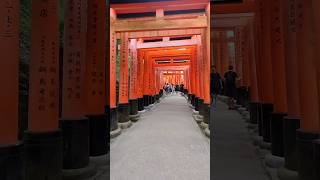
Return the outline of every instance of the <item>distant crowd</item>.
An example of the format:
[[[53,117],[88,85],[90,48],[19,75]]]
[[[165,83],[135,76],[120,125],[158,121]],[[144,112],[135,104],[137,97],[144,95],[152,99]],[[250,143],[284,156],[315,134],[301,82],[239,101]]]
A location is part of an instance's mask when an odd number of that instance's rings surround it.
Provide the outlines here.
[[[166,94],[166,95],[180,93],[184,93],[184,85],[182,82],[179,86],[179,84],[175,84],[175,85],[171,83],[165,83],[165,86],[164,84],[163,89]]]

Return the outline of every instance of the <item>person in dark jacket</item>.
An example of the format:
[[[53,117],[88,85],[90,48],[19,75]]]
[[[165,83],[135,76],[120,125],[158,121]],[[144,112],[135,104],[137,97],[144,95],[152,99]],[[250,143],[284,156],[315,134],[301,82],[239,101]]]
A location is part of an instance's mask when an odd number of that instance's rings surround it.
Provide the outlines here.
[[[224,79],[226,96],[230,97],[229,98],[228,101],[229,109],[235,109],[234,106],[234,100],[236,96],[236,81],[238,77],[237,73],[233,71],[233,66],[229,66],[228,70],[224,75]]]
[[[221,77],[219,73],[217,72],[216,71],[215,66],[211,66],[210,81],[210,92],[213,105],[214,104],[216,104],[216,98],[219,93],[220,93],[221,87]]]

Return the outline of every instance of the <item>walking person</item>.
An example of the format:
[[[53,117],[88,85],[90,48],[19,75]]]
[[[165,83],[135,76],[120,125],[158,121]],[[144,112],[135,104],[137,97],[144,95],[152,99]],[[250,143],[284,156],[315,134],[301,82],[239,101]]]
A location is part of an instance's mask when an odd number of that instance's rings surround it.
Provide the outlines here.
[[[233,66],[230,65],[227,72],[224,74],[225,84],[225,88],[226,94],[228,97],[228,102],[229,110],[231,110],[235,109],[234,104],[235,104],[236,90],[236,81],[238,77],[237,73],[233,71]]]
[[[222,84],[221,77],[219,73],[217,72],[216,71],[215,66],[211,66],[210,81],[210,92],[211,98],[213,105],[216,105],[217,100],[217,96],[220,92]]]

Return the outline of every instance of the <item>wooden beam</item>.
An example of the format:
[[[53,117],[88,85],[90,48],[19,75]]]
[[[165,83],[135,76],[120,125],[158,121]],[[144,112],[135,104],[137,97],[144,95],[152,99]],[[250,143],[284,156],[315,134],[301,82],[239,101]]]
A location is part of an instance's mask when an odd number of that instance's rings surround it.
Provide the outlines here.
[[[130,39],[135,38],[135,39],[142,38],[149,38],[162,37],[166,37],[187,36],[198,35],[201,33],[201,29],[179,29],[175,30],[163,30],[147,31],[129,32],[129,37]],[[120,33],[117,33],[117,39],[121,38],[120,37]]]
[[[180,40],[164,42],[164,41],[159,42],[155,42],[143,43],[137,45],[137,49],[147,48],[151,48],[168,47],[174,47],[181,46],[196,45],[197,43],[197,41],[193,39],[189,40]]]
[[[116,32],[125,32],[140,31],[161,30],[183,29],[206,28],[207,26],[207,17],[205,16],[199,16],[199,17],[191,19],[168,19],[166,20],[162,18],[155,19],[150,21],[136,21],[120,20],[116,21],[114,25],[115,27]]]
[[[224,4],[212,5],[211,8],[212,9],[211,12],[212,16],[214,14],[224,14],[235,13],[239,13],[254,12],[256,7],[254,2],[245,2],[247,3],[242,3],[228,4]]]
[[[209,1],[210,0],[175,0],[175,1],[155,2],[134,3],[120,4],[110,4],[110,7],[115,9],[118,14],[135,13],[151,12],[155,12],[157,8],[158,9],[163,9],[166,11],[186,10],[197,9],[205,9],[206,5]]]
[[[187,66],[191,64],[189,63],[170,63],[166,64],[155,64],[154,67],[165,67],[180,66]]]

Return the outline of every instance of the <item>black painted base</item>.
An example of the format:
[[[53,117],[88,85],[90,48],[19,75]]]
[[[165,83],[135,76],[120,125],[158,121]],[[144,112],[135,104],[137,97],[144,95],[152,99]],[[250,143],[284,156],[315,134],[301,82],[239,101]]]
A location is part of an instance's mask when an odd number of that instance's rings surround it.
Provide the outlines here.
[[[314,165],[315,169],[315,173],[314,178],[318,180],[320,179],[320,141],[319,139],[314,141],[313,140],[314,148],[314,160],[315,164]]]
[[[154,102],[154,96],[149,96],[149,104],[154,104],[155,100]]]
[[[262,115],[261,113],[262,119],[262,131],[263,141],[267,142],[271,142],[270,133],[270,128],[271,114],[273,111],[273,104],[265,103],[263,103],[261,107],[262,109]]]
[[[108,116],[107,115],[107,120],[109,120],[110,124],[110,132],[115,130],[118,129],[118,117],[117,119],[118,114],[118,110],[119,109],[115,108],[106,107],[106,113]]]
[[[144,99],[143,98],[139,98],[138,101],[138,111],[143,111],[144,109]]]
[[[284,157],[283,140],[283,118],[288,114],[282,113],[273,112],[272,114],[271,112],[271,121],[270,125],[271,133],[270,135],[271,139],[271,151],[272,155],[280,157]]]
[[[144,107],[150,106],[149,105],[150,100],[149,102],[149,96],[147,95],[143,95],[144,103]]]
[[[203,116],[205,115],[204,110],[204,100],[202,99],[198,99],[198,100],[199,114]]]
[[[3,180],[23,180],[24,178],[24,173],[23,175],[24,170],[23,161],[23,147],[21,143],[17,143],[19,144],[9,145],[1,145],[0,148],[0,179]]]
[[[61,180],[62,178],[63,152],[62,154],[62,134],[60,130],[51,132],[35,133],[29,131],[25,132],[24,138],[25,168],[25,180]]]
[[[133,99],[135,100],[129,100],[130,108],[130,115],[134,115],[138,114],[138,102],[139,104],[138,99]]]
[[[195,100],[196,96],[193,94],[192,93],[191,99],[191,103],[194,108],[195,106]]]
[[[261,103],[257,102],[251,102],[249,106],[250,116],[250,123],[255,124],[259,124],[259,131],[261,131],[262,125],[263,124],[259,123],[259,121],[261,113],[260,114],[261,110]]]
[[[296,118],[286,117],[284,117],[283,120],[283,137],[285,162],[285,167],[290,170],[297,171],[297,164],[298,160],[297,158],[298,156],[297,151],[296,134],[296,130],[300,128],[300,120]]]
[[[192,94],[191,94],[186,95],[188,96],[188,102],[192,103],[191,102],[191,98]]]
[[[118,107],[118,122],[120,123],[124,123],[129,122],[130,119],[129,118],[130,110],[128,102],[127,104],[119,104]]]
[[[195,97],[194,102],[194,106],[196,111],[199,111],[200,110],[199,103],[199,98],[197,97]]]
[[[86,167],[89,163],[89,132],[90,134],[89,125],[89,119],[87,118],[83,118],[81,119],[64,119],[60,120],[60,127],[62,131],[63,137],[63,169],[77,169]]]
[[[313,141],[319,138],[319,134],[317,133],[310,132],[306,132],[300,129],[298,129],[296,135],[297,139],[298,159],[298,166],[299,180],[318,180],[319,178],[320,177],[316,177],[317,173],[318,167],[315,166],[317,162],[316,161],[314,154],[315,154]]]
[[[205,103],[202,105],[203,109],[203,118],[204,116],[203,121],[203,122],[210,125],[210,105],[209,104],[205,104]]]
[[[89,147],[90,151],[90,156],[99,156],[107,154],[109,150],[110,135],[110,131],[108,118],[106,114],[101,114],[103,115],[92,115],[88,116],[89,120],[90,130],[90,141],[89,139],[90,145]]]

